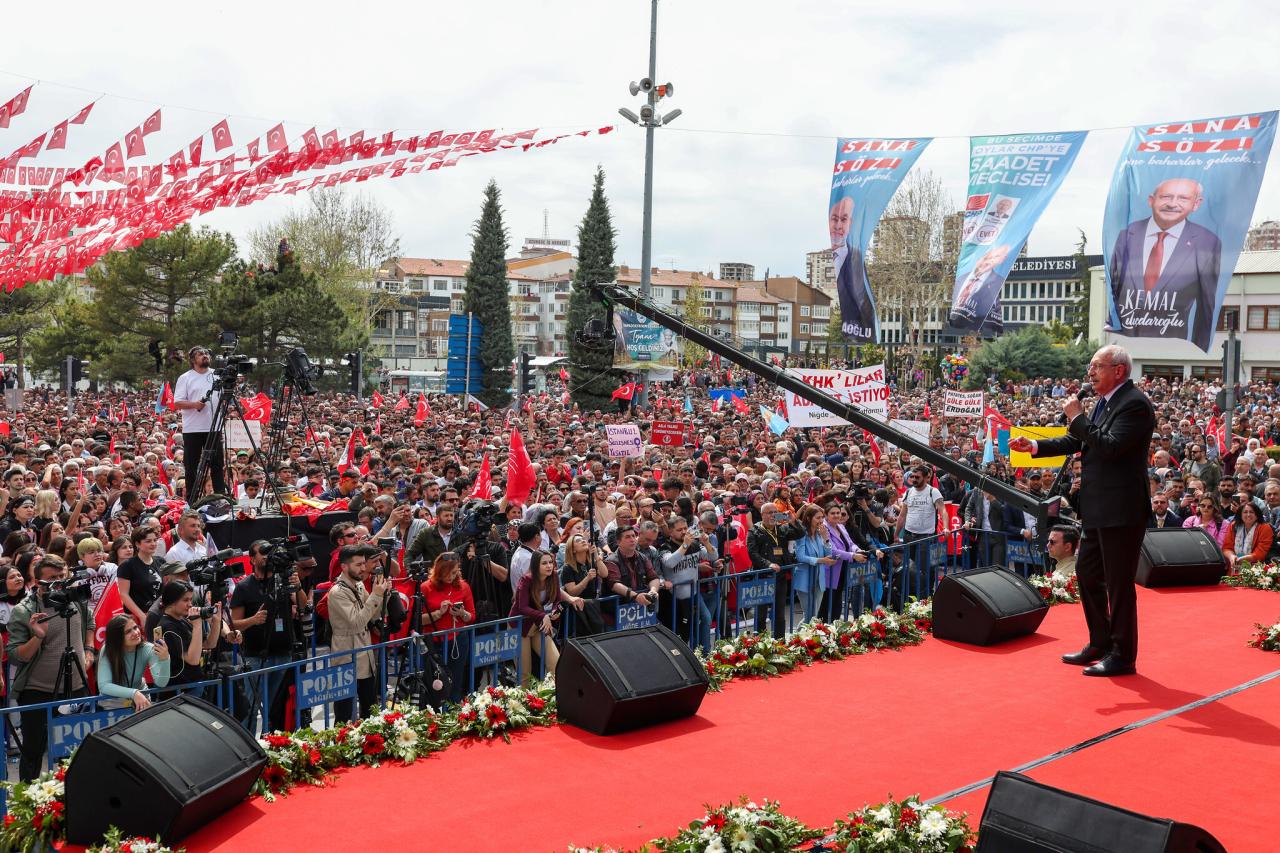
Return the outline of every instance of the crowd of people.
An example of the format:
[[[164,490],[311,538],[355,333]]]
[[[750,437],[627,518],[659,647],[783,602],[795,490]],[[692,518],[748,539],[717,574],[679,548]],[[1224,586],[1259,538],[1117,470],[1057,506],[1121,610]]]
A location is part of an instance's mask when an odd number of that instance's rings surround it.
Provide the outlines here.
[[[467,648],[455,635],[468,625],[509,616],[519,618],[523,673],[554,666],[565,631],[604,631],[612,617],[604,598],[653,607],[690,643],[705,648],[727,626],[726,589],[715,577],[755,569],[777,573],[771,630],[785,630],[794,594],[801,619],[842,615],[855,583],[869,592],[869,604],[899,605],[894,575],[912,562],[886,552],[959,525],[969,544],[1000,564],[1008,539],[1035,542],[1047,533],[1049,564],[1070,573],[1079,536],[1069,523],[1041,532],[1035,515],[854,426],[772,432],[756,413],[786,403],[776,388],[737,370],[707,367],[650,388],[645,410],[626,402],[604,411],[581,411],[555,378],[521,410],[483,409],[446,396],[427,396],[428,416],[387,390],[380,408],[338,393],[308,397],[285,432],[279,470],[270,473],[251,449],[234,450],[217,466],[226,501],[199,501],[210,489],[188,490],[193,465],[182,427],[197,407],[155,413],[153,391],[81,393],[71,403],[49,387],[27,392],[20,412],[0,412],[0,550],[3,683],[9,705],[29,705],[97,692],[140,710],[161,691],[200,681],[227,657],[260,669],[292,661],[317,609],[329,649],[353,652],[411,627],[438,638],[433,649],[450,675],[449,698],[459,699],[467,686]],[[1139,380],[1157,408],[1158,424],[1150,443],[1151,527],[1204,527],[1230,563],[1274,559],[1280,546],[1280,458],[1267,454],[1280,437],[1276,386],[1256,381],[1240,389],[1230,436],[1219,436],[1215,385],[1201,381]],[[329,527],[331,559],[282,567],[270,541],[253,542],[244,579],[226,586],[191,577],[191,566],[218,550],[207,528],[224,517],[252,518],[263,496],[276,488],[350,513]],[[1000,453],[986,453],[987,421],[943,417],[939,388],[892,386],[889,417],[930,421],[930,445],[953,460],[1043,500],[1056,487],[1070,508],[1079,487],[1078,471],[1012,467]],[[986,406],[1015,425],[1058,424],[1061,398],[1079,388],[1075,380],[987,383]],[[656,419],[688,422],[692,439],[682,446],[646,445],[638,458],[610,458],[605,426]],[[19,774],[32,779],[43,763],[47,714],[41,710],[21,714]],[[367,712],[377,697],[378,657],[357,652],[357,698],[335,709],[342,720]],[[536,482],[526,499],[506,496],[513,428],[524,438]],[[476,537],[468,503],[487,458],[495,523]],[[285,670],[267,680],[268,726],[283,727]],[[113,584],[123,611],[95,638],[94,613]],[[709,388],[738,387],[746,407],[713,404]],[[72,573],[91,589],[84,601],[61,594],[60,582]],[[411,575],[422,602],[413,608],[392,592]],[[236,704],[252,727],[260,700],[255,687]],[[63,673],[67,647],[81,665]]]

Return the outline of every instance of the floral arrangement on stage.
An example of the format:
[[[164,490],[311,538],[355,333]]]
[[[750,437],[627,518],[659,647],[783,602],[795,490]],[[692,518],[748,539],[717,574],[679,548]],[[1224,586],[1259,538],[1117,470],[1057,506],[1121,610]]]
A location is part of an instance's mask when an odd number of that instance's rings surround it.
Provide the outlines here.
[[[931,631],[932,611],[930,602],[911,601],[905,613],[900,614],[880,608],[861,614],[852,621],[820,622],[807,623],[781,640],[766,634],[748,633],[718,641],[708,653],[697,652],[708,674],[712,689],[718,690],[725,682],[741,677],[772,677],[821,660],[836,660],[874,650],[918,645]]]
[[[966,815],[957,815],[938,805],[925,805],[916,795],[901,801],[890,799],[883,803],[868,806],[835,823],[832,834],[813,846],[812,851],[839,851],[843,853],[955,853],[971,849],[976,837],[966,821]]]
[[[1255,623],[1256,634],[1250,639],[1248,644],[1263,651],[1280,652],[1280,620],[1269,626]]]
[[[66,765],[65,763],[27,783],[20,782],[9,785],[7,812],[0,827],[0,850],[23,850],[52,849],[61,842],[65,829],[65,783]]]
[[[185,848],[174,848],[148,838],[138,837],[126,837],[117,827],[111,827],[106,834],[101,844],[88,848],[87,853],[185,853]]]
[[[1047,575],[1039,574],[1032,574],[1027,577],[1028,582],[1039,591],[1041,595],[1050,606],[1069,603],[1078,603],[1080,599],[1077,581],[1074,575],[1067,576],[1056,572]]]
[[[1229,586],[1276,591],[1280,591],[1280,563],[1257,563],[1241,562],[1236,564],[1236,573],[1222,577],[1222,583]]]
[[[766,800],[762,806],[743,798],[738,803],[706,808],[706,813],[673,836],[654,839],[637,849],[636,853],[734,853],[738,851],[769,853],[801,849],[815,853],[960,853],[971,850],[976,838],[967,821],[967,815],[949,812],[943,806],[923,804],[917,795],[898,801],[891,798],[885,802],[866,806],[827,828],[811,828],[782,813],[777,802]],[[616,848],[570,846],[569,853],[624,853]]]
[[[549,678],[528,690],[503,686],[495,687],[491,686],[468,697],[457,712],[452,731],[453,737],[472,736],[483,738],[501,737],[509,743],[511,731],[538,725],[548,725],[556,723],[554,681]]]

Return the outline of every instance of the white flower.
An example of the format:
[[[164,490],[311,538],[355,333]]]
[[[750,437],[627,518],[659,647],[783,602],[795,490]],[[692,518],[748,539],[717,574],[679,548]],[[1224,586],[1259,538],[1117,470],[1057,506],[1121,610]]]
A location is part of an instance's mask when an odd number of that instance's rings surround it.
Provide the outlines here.
[[[705,851],[708,853],[725,853],[725,848],[721,838],[717,835],[715,835],[706,846]]]
[[[892,809],[887,805],[870,813],[870,817],[877,822],[883,824],[887,824],[893,822],[893,816]]]
[[[943,814],[937,810],[930,809],[924,813],[919,822],[919,831],[922,838],[929,839],[939,838],[946,831],[947,823]]]
[[[507,711],[509,716],[520,716],[528,713],[528,709],[517,699],[511,699],[508,703],[508,707]]]
[[[410,748],[414,747],[418,740],[418,732],[407,726],[398,730],[396,736],[397,742],[401,747]]]
[[[893,840],[896,834],[894,828],[887,827],[879,830],[873,835],[873,839],[879,843],[886,843]]]

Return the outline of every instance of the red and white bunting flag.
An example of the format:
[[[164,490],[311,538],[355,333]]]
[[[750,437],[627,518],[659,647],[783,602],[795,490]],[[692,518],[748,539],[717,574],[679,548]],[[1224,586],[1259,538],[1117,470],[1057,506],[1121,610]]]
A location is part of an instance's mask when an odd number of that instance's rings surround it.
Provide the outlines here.
[[[142,126],[142,131],[143,135],[148,135],[161,129],[161,110],[157,109],[154,113],[149,116],[144,122]]]
[[[232,147],[233,143],[227,119],[223,119],[212,128],[212,137],[215,151],[221,151],[229,147]]]

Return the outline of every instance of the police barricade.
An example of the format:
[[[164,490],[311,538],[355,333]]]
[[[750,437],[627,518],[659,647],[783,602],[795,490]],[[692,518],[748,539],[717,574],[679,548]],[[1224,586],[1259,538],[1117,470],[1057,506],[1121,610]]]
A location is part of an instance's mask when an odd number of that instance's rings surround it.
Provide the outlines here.
[[[766,569],[715,575],[689,582],[690,617],[687,637],[691,644],[707,650],[714,640],[737,636],[742,630],[762,631],[777,622],[785,626],[788,618],[785,613],[774,614],[778,604],[777,579],[773,570]]]

